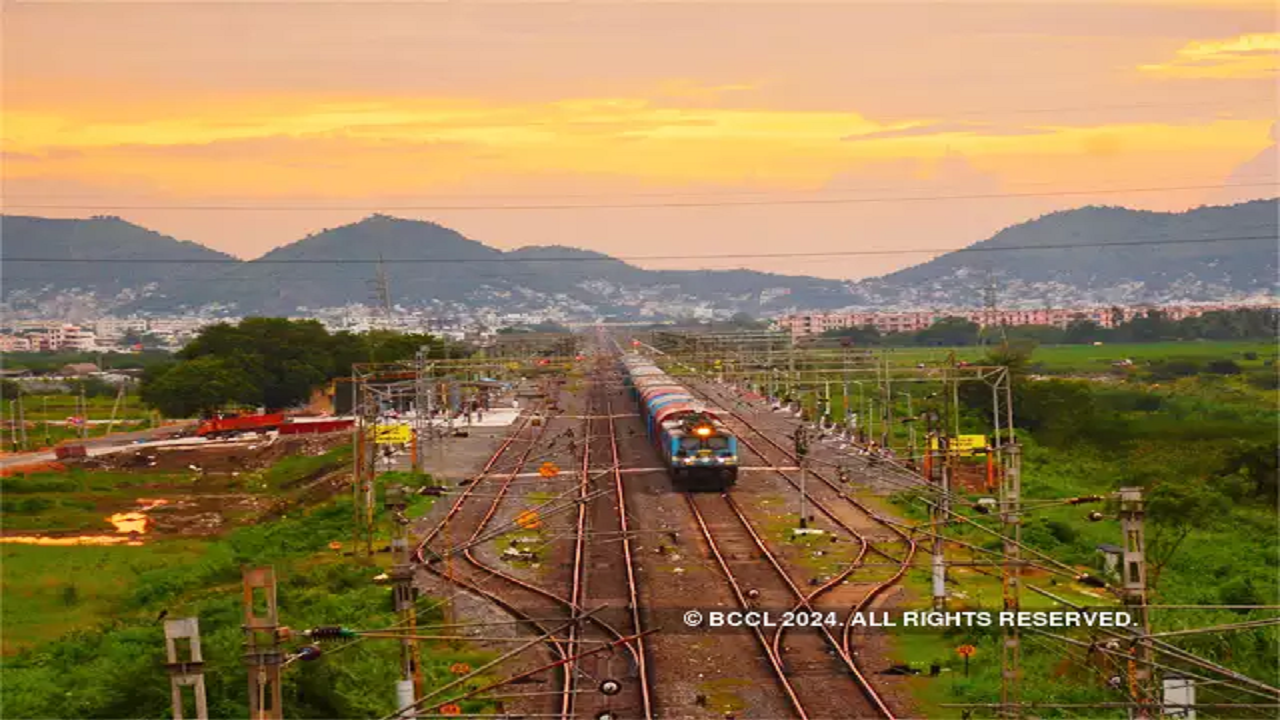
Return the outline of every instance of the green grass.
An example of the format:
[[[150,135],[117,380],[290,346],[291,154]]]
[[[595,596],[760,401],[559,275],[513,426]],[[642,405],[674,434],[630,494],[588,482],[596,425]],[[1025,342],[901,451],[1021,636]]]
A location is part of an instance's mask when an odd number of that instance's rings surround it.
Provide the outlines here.
[[[46,425],[45,421],[60,422],[82,413],[93,421],[106,421],[111,419],[116,397],[86,397],[83,409],[79,404],[78,396],[66,394],[24,395],[21,402],[22,417],[28,425],[26,429],[26,444],[16,446],[19,451],[32,450],[78,439],[83,436],[100,437],[106,434],[109,424],[96,424],[88,426],[86,435],[78,428],[62,425]],[[153,426],[153,414],[143,406],[136,395],[126,395],[116,410],[116,424],[111,428],[113,433],[142,430]],[[0,399],[0,411],[6,419],[15,418],[18,402],[10,398]],[[7,427],[3,434],[3,451],[14,451],[16,440]]]
[[[3,624],[3,655],[10,656],[20,649],[56,639],[73,630],[91,627],[120,617],[120,611],[133,594],[132,586],[143,573],[183,564],[198,562],[206,550],[205,543],[192,540],[179,540],[143,546],[41,546],[10,544],[0,545],[0,575],[4,588],[0,619]]]
[[[140,498],[171,498],[188,494],[193,480],[192,476],[168,473],[139,473],[70,469],[64,472],[35,474],[0,478],[0,509],[5,530],[11,532],[77,532],[93,534],[112,534],[116,529],[106,519],[111,513],[131,510]]]
[[[168,683],[163,665],[162,609],[171,618],[197,616],[200,621],[211,717],[243,717],[248,713],[242,652],[241,566],[271,564],[276,570],[281,623],[299,629],[329,624],[361,629],[390,627],[395,621],[389,588],[371,582],[386,561],[369,562],[348,558],[327,549],[329,541],[350,539],[352,506],[341,500],[275,522],[239,528],[214,541],[167,540],[140,547],[4,547],[3,588],[6,656],[0,663],[4,684],[3,711],[6,717],[160,717],[169,713]],[[399,650],[395,640],[369,640],[350,646],[329,644],[320,662],[292,664],[284,674],[285,707],[296,717],[381,717],[392,711]],[[427,687],[438,687],[454,679],[448,667],[457,661],[479,666],[492,656],[439,642],[423,644],[423,669]],[[442,611],[436,600],[422,598],[420,626],[441,621]],[[462,705],[467,712],[485,711],[490,704],[471,700]],[[32,642],[37,644],[15,655],[7,654]],[[290,641],[285,648],[294,651],[302,642]]]
[[[1048,374],[1105,374],[1112,369],[1111,363],[1129,359],[1136,364],[1158,360],[1183,359],[1206,361],[1221,359],[1232,359],[1246,369],[1261,369],[1267,360],[1277,359],[1277,346],[1273,343],[1258,341],[1175,341],[1173,342],[1104,344],[1099,346],[1087,345],[1042,345],[1036,348],[1034,359],[1035,370]],[[980,362],[990,348],[977,346],[959,347],[914,347],[884,348],[892,364],[905,365],[943,363],[953,352],[957,360],[973,363]],[[1251,353],[1258,357],[1251,360],[1245,357]],[[838,352],[831,355],[837,358]]]

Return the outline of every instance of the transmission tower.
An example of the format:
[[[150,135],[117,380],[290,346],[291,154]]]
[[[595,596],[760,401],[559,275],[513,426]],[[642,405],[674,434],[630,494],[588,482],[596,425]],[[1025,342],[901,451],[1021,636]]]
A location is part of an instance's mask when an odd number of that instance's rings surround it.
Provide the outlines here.
[[[389,282],[382,255],[379,254],[376,276],[372,282],[372,289],[371,298],[375,306],[381,311],[389,328],[393,317]]]
[[[983,299],[982,322],[981,334],[984,339],[999,326],[1002,339],[1004,336],[1004,329],[999,323],[998,300],[998,286],[993,274],[988,273],[982,294]]]

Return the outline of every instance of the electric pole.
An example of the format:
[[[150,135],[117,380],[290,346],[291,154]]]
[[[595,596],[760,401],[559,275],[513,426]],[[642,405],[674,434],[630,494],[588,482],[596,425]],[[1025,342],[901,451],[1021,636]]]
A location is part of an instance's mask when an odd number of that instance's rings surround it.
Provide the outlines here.
[[[1020,610],[1021,532],[1020,501],[1020,447],[1012,440],[1003,450],[1007,465],[1001,479],[1000,506],[1003,541],[1002,590],[1003,611],[1016,612]],[[1022,717],[1020,685],[1020,632],[1016,624],[1001,624],[1001,705],[1006,715],[1015,718]]]
[[[798,460],[800,477],[800,507],[799,528],[803,529],[807,528],[807,507],[806,503],[807,497],[806,489],[807,473],[807,465],[808,435],[807,428],[802,424],[795,430],[794,443],[795,454]]]
[[[387,485],[384,506],[393,516],[393,536],[391,542],[394,564],[389,574],[392,583],[395,607],[404,633],[410,636],[416,634],[416,614],[414,604],[413,570],[409,539],[409,520],[404,514],[407,504],[405,488],[399,484]],[[416,717],[415,700],[420,691],[421,678],[417,645],[413,639],[406,637],[401,639],[401,678],[396,685],[397,705],[402,719]]]
[[[174,720],[185,720],[182,687],[193,687],[195,706],[195,720],[208,720],[208,713],[198,618],[189,617],[165,621],[164,628],[167,660],[166,667],[170,677],[173,714]],[[177,641],[183,639],[189,640],[189,656],[185,659],[179,659]]]
[[[935,611],[946,611],[946,589],[945,544],[942,537],[942,530],[949,518],[949,469],[950,445],[949,438],[939,437],[938,442],[941,457],[940,468],[940,486],[941,492],[937,502],[933,507],[933,533],[931,566],[932,570],[932,606]]]
[[[243,572],[244,592],[244,629],[246,636],[245,662],[248,667],[248,681],[250,712],[250,720],[278,720],[282,718],[282,691],[280,678],[284,655],[280,648],[276,581],[273,566],[245,567]]]
[[[1131,717],[1145,720],[1152,715],[1147,705],[1151,700],[1150,648],[1145,641],[1150,632],[1146,595],[1145,541],[1144,528],[1145,508],[1142,487],[1124,487],[1119,490],[1120,507],[1119,514],[1123,536],[1122,570],[1122,600],[1135,619],[1134,631],[1136,635],[1128,670],[1130,695],[1136,705],[1130,713]]]

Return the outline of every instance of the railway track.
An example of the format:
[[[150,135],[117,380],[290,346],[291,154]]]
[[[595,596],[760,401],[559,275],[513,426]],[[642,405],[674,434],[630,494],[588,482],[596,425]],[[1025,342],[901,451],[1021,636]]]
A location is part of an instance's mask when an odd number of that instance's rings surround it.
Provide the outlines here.
[[[872,583],[850,607],[837,641],[825,627],[820,629],[857,685],[869,713],[858,717],[895,717],[888,703],[874,687],[863,668],[858,665],[854,637],[853,615],[866,609],[898,582],[910,568],[916,552],[916,541],[897,526],[885,521],[826,474],[809,470],[809,475],[821,481],[816,484],[805,484],[804,491],[808,505],[861,544],[857,556],[841,571],[810,592],[805,592],[787,579],[796,601],[790,607],[793,612],[812,610],[819,599],[843,586],[863,565],[866,555],[872,551],[898,565],[889,577]],[[758,456],[763,463],[775,467],[799,464],[799,458],[740,413],[726,409],[727,416],[745,432],[738,432],[739,443]],[[737,503],[725,496],[738,520],[752,533],[753,539],[779,575],[785,577],[786,572],[755,531],[750,529],[750,521]],[[889,554],[877,546],[865,525],[868,521],[877,529],[886,531],[905,547],[900,557]],[[770,653],[781,659],[785,655],[784,635],[790,630],[786,627],[778,627],[769,645]],[[774,472],[799,492],[803,486],[790,472],[779,469]],[[730,403],[702,386],[697,389],[706,397],[718,400],[723,407],[731,407]],[[845,508],[856,510],[856,516],[850,517]]]
[[[604,683],[617,682],[617,694],[581,693],[577,717],[608,718],[642,718],[649,720],[654,717],[653,692],[649,679],[649,660],[646,655],[640,598],[616,429],[611,402],[607,394],[606,367],[598,367],[590,382],[587,428],[580,484],[580,497],[586,497],[596,482],[609,491],[579,505],[577,536],[581,549],[574,575],[574,591],[579,601],[588,600],[594,606],[607,605],[610,632],[624,632],[637,639],[625,646],[625,652],[596,655],[582,660],[576,678],[596,680],[598,690]],[[599,634],[599,626],[583,632],[585,640]]]
[[[651,696],[645,672],[635,578],[631,564],[629,539],[622,530],[629,591],[617,605],[629,608],[634,635],[623,635],[612,623],[585,611],[587,584],[593,547],[589,542],[592,514],[607,517],[599,508],[609,509],[605,494],[593,488],[591,469],[592,453],[600,454],[599,442],[593,443],[591,430],[592,414],[584,415],[573,539],[573,555],[567,595],[562,595],[486,563],[473,550],[495,533],[491,529],[514,483],[547,433],[550,422],[533,429],[529,415],[522,416],[520,427],[510,433],[476,476],[470,480],[442,519],[426,533],[417,548],[416,557],[431,573],[494,604],[544,639],[552,661],[546,668],[559,667],[559,690],[545,695],[557,697],[552,713],[566,719],[584,716],[578,700],[582,697],[599,720],[618,716],[619,705],[629,711],[632,697],[646,719],[652,717]],[[431,562],[431,542],[461,525],[469,534],[458,550],[446,548],[442,552],[459,555],[466,564]],[[639,668],[638,683],[621,682],[600,672],[620,653],[632,669]],[[622,492],[616,457],[616,438],[609,418],[607,432],[612,482],[607,495]],[[495,473],[520,438],[526,441],[514,461]],[[477,501],[479,487],[493,490],[486,505]],[[583,675],[599,680],[596,688],[580,688]],[[624,507],[619,504],[613,513],[625,529]],[[484,508],[477,520],[467,516],[465,511],[476,512]],[[564,626],[563,637],[556,637],[554,628]],[[496,488],[484,481],[500,477]],[[607,598],[609,606],[617,599]]]
[[[526,609],[539,605],[546,607],[548,599],[554,607],[563,606],[563,600],[514,576],[486,565],[476,558],[471,548],[492,518],[515,477],[522,469],[549,425],[545,423],[535,429],[531,422],[532,414],[521,416],[520,426],[506,438],[485,464],[482,470],[467,483],[444,517],[422,538],[414,555],[422,567],[445,581],[485,599],[524,624],[537,635],[546,637],[545,644],[554,662],[569,663],[569,646],[555,635],[544,619],[550,612],[539,612],[536,617]],[[453,538],[450,530],[465,522],[461,515],[468,502],[519,437],[527,434],[525,445],[504,475],[501,486],[490,502],[483,516],[475,525],[460,554],[474,572],[461,571],[448,559],[441,563],[429,561],[430,543],[443,534],[450,542]],[[570,696],[563,690],[569,674],[561,672],[562,688],[559,709],[563,717]],[[489,580],[500,579],[506,585],[501,591],[483,587]],[[453,547],[444,547],[441,552],[449,556],[456,552]]]

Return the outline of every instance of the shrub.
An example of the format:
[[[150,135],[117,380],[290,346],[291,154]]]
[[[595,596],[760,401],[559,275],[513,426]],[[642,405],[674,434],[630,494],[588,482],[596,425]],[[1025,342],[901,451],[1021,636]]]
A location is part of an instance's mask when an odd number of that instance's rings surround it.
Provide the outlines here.
[[[1221,375],[1235,375],[1240,374],[1241,370],[1240,366],[1232,360],[1223,359],[1221,360],[1215,360],[1208,363],[1206,370],[1210,373]]]

